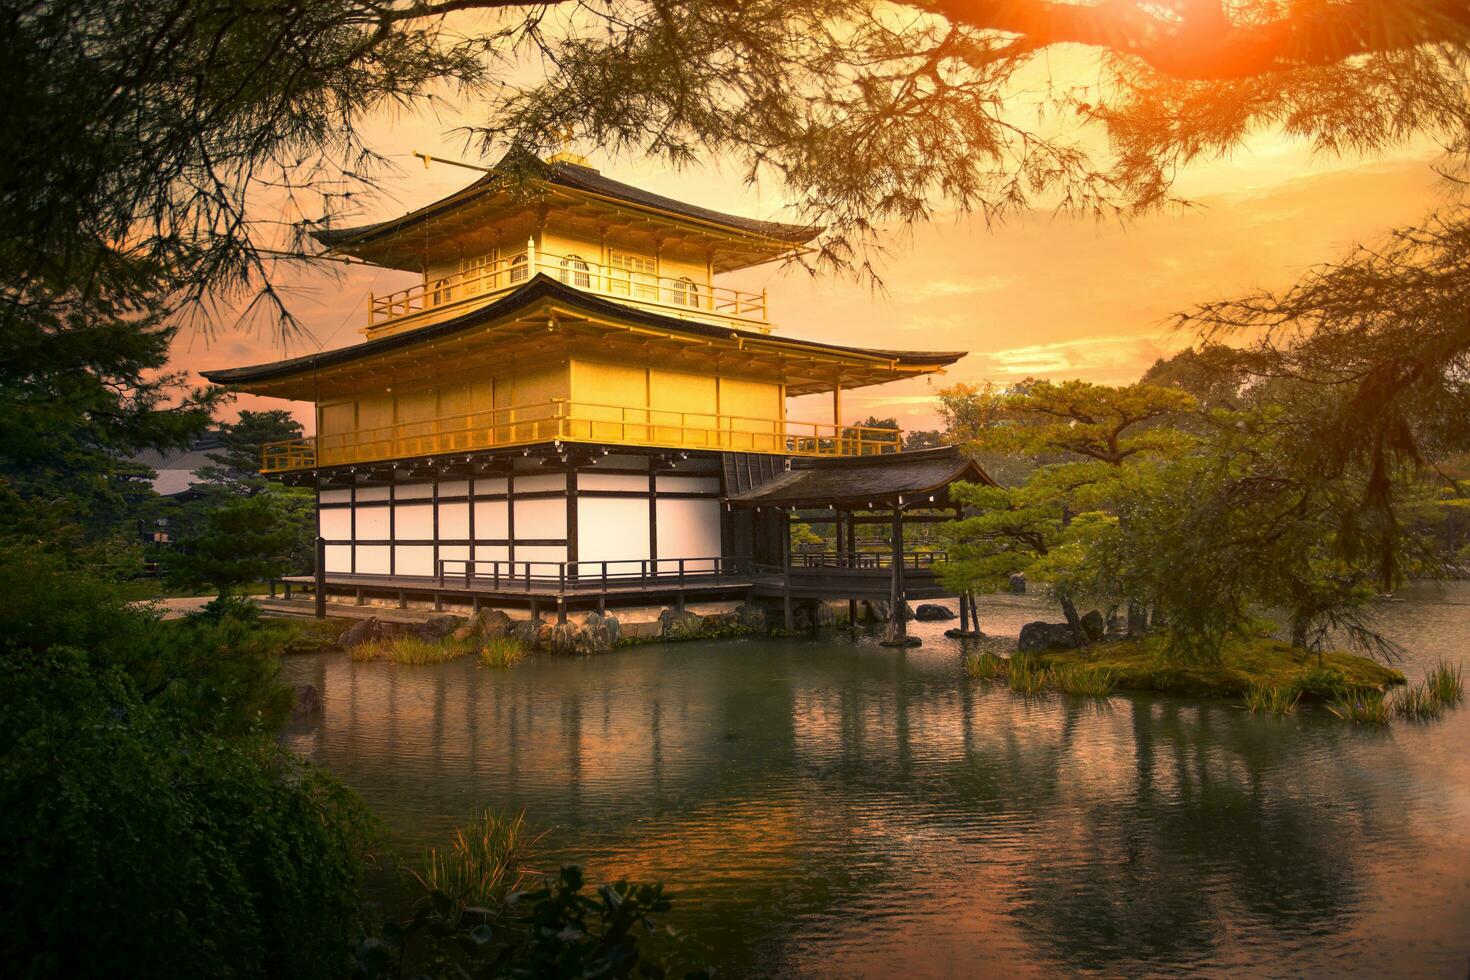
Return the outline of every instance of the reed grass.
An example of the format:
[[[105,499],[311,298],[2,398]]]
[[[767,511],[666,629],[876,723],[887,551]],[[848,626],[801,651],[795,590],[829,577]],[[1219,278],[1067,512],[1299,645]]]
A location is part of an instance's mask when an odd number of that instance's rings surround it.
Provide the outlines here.
[[[1443,706],[1456,706],[1464,700],[1464,689],[1461,663],[1451,664],[1442,659],[1434,669],[1426,674],[1425,685]]]
[[[1282,715],[1293,713],[1302,695],[1300,690],[1275,686],[1253,685],[1244,696],[1244,706],[1253,713],[1267,713]]]
[[[1359,689],[1340,696],[1327,708],[1334,714],[1341,718],[1361,724],[1382,726],[1388,724],[1392,713],[1392,707],[1383,691],[1368,689]]]
[[[1007,669],[1007,664],[1005,659],[991,652],[976,653],[972,652],[965,655],[963,663],[966,674],[973,679],[993,681],[1005,676]]]
[[[1065,693],[1090,697],[1106,697],[1112,692],[1117,683],[1116,678],[1111,671],[1082,664],[1068,664],[1051,667],[1046,673],[1046,679],[1050,685]]]
[[[481,667],[508,668],[516,666],[527,656],[527,650],[524,644],[517,638],[508,635],[489,638],[477,653],[477,661]]]
[[[1439,718],[1443,713],[1445,705],[1427,678],[1424,683],[1403,689],[1397,693],[1392,702],[1393,711],[1396,716],[1413,720],[1425,721]]]
[[[1010,658],[1007,671],[1008,682],[1012,690],[1026,694],[1037,694],[1047,686],[1049,672],[1037,661],[1030,657],[1016,655]]]
[[[528,878],[538,874],[529,865],[545,832],[533,834],[526,826],[524,811],[513,814],[486,809],[477,819],[456,829],[454,838],[446,849],[430,848],[424,851],[420,869],[410,872],[427,893],[441,892],[453,903],[456,917],[467,907],[496,908]]]
[[[396,664],[411,665],[425,665],[442,664],[466,653],[464,645],[451,639],[431,640],[412,633],[402,633],[357,645],[350,650],[353,660],[363,660],[386,659]]]

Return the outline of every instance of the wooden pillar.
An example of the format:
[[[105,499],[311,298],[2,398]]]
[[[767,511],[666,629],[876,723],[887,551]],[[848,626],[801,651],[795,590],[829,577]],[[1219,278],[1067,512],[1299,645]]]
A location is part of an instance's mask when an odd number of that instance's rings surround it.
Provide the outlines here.
[[[969,622],[968,605],[965,591],[959,592],[959,628],[961,632],[968,632],[969,628]]]
[[[324,536],[318,535],[315,544],[315,583],[314,610],[316,619],[324,619],[326,615],[326,568],[326,544]]]
[[[891,533],[891,572],[890,591],[891,605],[890,620],[895,636],[901,637],[906,634],[906,624],[902,614],[904,601],[903,580],[903,532],[902,509],[896,504],[893,510]]]

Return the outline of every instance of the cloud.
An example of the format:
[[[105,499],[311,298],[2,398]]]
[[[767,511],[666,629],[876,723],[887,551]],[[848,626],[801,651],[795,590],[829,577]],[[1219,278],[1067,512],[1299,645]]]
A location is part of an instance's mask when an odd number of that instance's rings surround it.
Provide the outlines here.
[[[1029,345],[990,352],[977,352],[972,359],[985,365],[989,374],[1011,377],[1064,375],[1070,377],[1121,382],[1132,381],[1157,358],[1167,356],[1183,346],[1184,341],[1163,341],[1156,333],[1085,338]]]

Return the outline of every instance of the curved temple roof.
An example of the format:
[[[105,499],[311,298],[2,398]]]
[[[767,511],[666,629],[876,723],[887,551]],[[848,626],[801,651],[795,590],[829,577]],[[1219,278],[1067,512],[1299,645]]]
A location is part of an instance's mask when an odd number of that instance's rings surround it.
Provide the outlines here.
[[[759,346],[761,350],[798,356],[827,356],[865,361],[896,373],[904,368],[911,374],[935,371],[964,357],[966,352],[929,352],[874,349],[773,337],[760,333],[675,318],[633,308],[568,286],[540,273],[512,293],[451,320],[333,350],[263,364],[202,372],[213,383],[243,386],[261,385],[453,338],[493,321],[525,311],[537,303],[550,303],[636,326],[657,329],[660,333]],[[861,383],[878,383],[894,378],[881,377]]]
[[[791,469],[758,486],[731,496],[728,501],[737,505],[799,508],[835,506],[889,505],[919,501],[933,495],[936,507],[947,503],[948,485],[960,481],[998,485],[982,468],[952,445],[933,449],[872,456],[800,459],[793,460]]]
[[[367,242],[377,237],[411,227],[438,214],[464,205],[479,197],[504,189],[507,180],[530,178],[550,185],[600,196],[650,211],[674,215],[727,230],[782,242],[792,246],[804,244],[818,235],[821,228],[764,221],[716,211],[663,196],[610,178],[589,167],[566,162],[546,162],[530,156],[508,153],[481,178],[462,190],[400,217],[355,227],[315,232],[313,236],[324,245],[335,248]]]

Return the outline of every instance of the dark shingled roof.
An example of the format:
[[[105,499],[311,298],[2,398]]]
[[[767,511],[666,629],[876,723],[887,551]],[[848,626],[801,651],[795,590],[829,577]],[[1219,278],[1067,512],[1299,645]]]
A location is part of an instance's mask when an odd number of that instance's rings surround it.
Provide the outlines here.
[[[947,503],[947,487],[956,480],[997,485],[974,461],[962,455],[956,447],[948,446],[932,449],[862,457],[818,457],[793,459],[791,469],[754,488],[729,497],[731,504],[803,508],[836,505],[892,505],[902,496],[905,502],[934,495],[936,507]]]
[[[313,237],[328,247],[364,241],[392,229],[411,225],[494,189],[506,174],[527,172],[552,185],[611,197],[634,205],[675,214],[696,220],[797,245],[810,241],[820,232],[821,228],[764,221],[716,211],[663,196],[610,178],[591,168],[566,162],[550,163],[531,157],[507,154],[483,177],[458,192],[403,216],[376,223],[347,228],[314,232]]]
[[[641,310],[568,286],[540,272],[521,287],[501,298],[450,320],[329,351],[264,364],[202,372],[207,380],[221,385],[273,380],[312,370],[317,370],[444,338],[524,308],[540,300],[550,298],[596,315],[600,314],[672,332],[723,339],[739,336],[760,342],[787,344],[799,348],[878,357],[904,364],[950,364],[965,356],[965,352],[920,352],[862,348],[791,339],[671,317]]]

